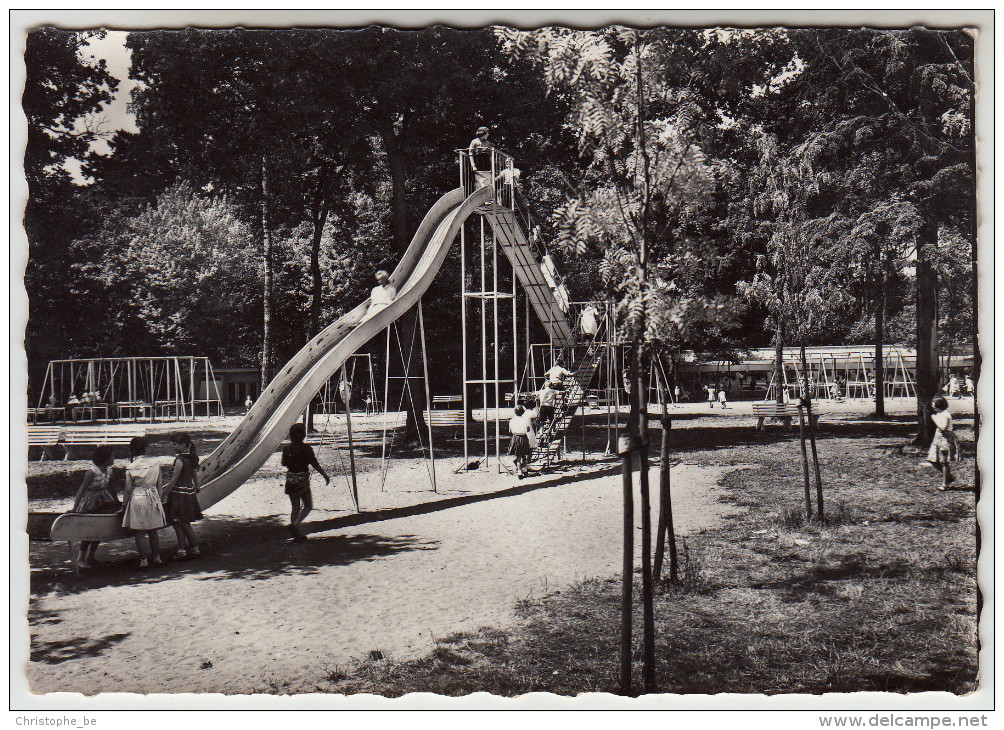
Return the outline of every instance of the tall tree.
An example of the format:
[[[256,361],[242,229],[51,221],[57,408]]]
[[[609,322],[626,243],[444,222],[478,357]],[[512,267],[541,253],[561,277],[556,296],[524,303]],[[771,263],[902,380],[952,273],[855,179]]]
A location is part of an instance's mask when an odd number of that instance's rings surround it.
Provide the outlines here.
[[[974,35],[965,30],[935,30],[917,27],[908,29],[819,29],[791,31],[790,36],[799,58],[799,70],[770,101],[770,123],[764,123],[791,147],[815,138],[820,146],[839,152],[831,156],[833,175],[845,175],[872,154],[881,158],[885,194],[912,203],[922,223],[917,232],[916,269],[918,440],[926,442],[931,438],[930,400],[938,391],[937,273],[932,262],[936,256],[939,229],[950,224],[968,231],[975,206],[974,132],[972,120]]]
[[[67,247],[73,238],[98,226],[102,202],[74,182],[68,165],[85,165],[94,156],[93,143],[104,136],[100,112],[110,100],[119,82],[110,75],[105,64],[87,57],[86,48],[90,39],[100,36],[101,32],[75,32],[46,27],[31,30],[25,40],[25,85],[21,104],[28,126],[23,168],[28,182],[28,201],[23,215],[28,244],[28,259],[24,279],[29,305],[25,342],[29,368],[29,390],[40,385],[47,361],[73,352],[78,326],[64,304],[70,299],[67,267],[73,263]]]
[[[630,464],[636,453],[640,461],[641,511],[643,529],[644,691],[654,691],[654,645],[651,603],[650,520],[648,497],[648,422],[641,400],[647,381],[645,368],[649,343],[656,342],[669,325],[686,319],[688,310],[701,308],[704,302],[679,287],[689,252],[702,244],[679,236],[680,223],[707,201],[714,186],[713,169],[698,143],[704,112],[695,100],[696,94],[664,70],[674,65],[674,32],[666,29],[640,30],[611,27],[594,33],[552,28],[530,34],[507,32],[502,34],[510,53],[540,61],[552,92],[570,96],[568,122],[578,135],[581,154],[589,161],[589,171],[575,199],[555,211],[554,222],[566,251],[597,257],[602,280],[609,298],[616,303],[618,321],[631,344],[631,402],[625,472],[625,562],[621,691],[631,693],[630,660],[630,612],[631,582],[629,533],[633,533]]]

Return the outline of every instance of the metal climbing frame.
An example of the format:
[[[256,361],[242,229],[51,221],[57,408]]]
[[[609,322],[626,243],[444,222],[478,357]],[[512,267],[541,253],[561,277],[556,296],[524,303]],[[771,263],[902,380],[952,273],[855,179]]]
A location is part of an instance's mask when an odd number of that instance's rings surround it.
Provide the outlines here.
[[[222,401],[212,365],[208,357],[184,356],[162,356],[158,357],[131,357],[54,360],[49,363],[43,383],[36,412],[42,411],[49,420],[76,419],[79,412],[93,419],[99,414],[109,418],[156,418],[187,420],[200,416],[222,415]]]
[[[486,466],[493,456],[498,469],[505,469],[501,461],[503,435],[501,421],[515,405],[519,369],[518,324],[519,298],[515,274],[504,258],[500,262],[499,243],[494,231],[482,215],[462,227],[460,235],[462,348],[463,390],[462,399],[465,416],[463,429],[465,466],[471,462],[471,420],[481,420],[481,466]],[[473,243],[467,233],[470,227],[474,228]],[[474,335],[473,348],[471,341],[471,329]],[[507,405],[504,413],[503,400]]]
[[[810,392],[814,399],[831,399],[835,397],[846,397],[850,399],[870,399],[875,397],[876,361],[874,348],[856,349],[843,348],[831,350],[814,348],[806,353]],[[886,345],[883,349],[884,397],[889,398],[916,397],[916,391],[913,376],[900,348]],[[803,369],[798,348],[785,348],[783,352],[783,377],[782,392],[790,399],[795,400],[801,391],[803,380]],[[765,400],[776,400],[776,375],[773,369]],[[844,391],[838,392],[838,376],[844,380]]]

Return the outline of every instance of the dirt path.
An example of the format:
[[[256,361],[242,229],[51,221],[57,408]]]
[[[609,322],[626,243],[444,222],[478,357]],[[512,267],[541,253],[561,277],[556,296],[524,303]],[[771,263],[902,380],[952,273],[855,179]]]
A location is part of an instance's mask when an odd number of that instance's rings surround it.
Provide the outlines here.
[[[159,572],[137,574],[130,544],[121,541],[108,548],[114,564],[74,580],[63,561],[63,545],[32,543],[31,661],[26,672],[34,692],[203,692],[248,693],[263,691],[310,692],[332,671],[377,650],[390,659],[404,659],[430,650],[433,639],[459,631],[512,624],[515,601],[560,589],[584,578],[617,575],[620,562],[621,485],[616,461],[591,464],[588,469],[516,482],[510,477],[441,475],[440,488],[447,501],[413,508],[409,490],[425,489],[415,464],[401,463],[389,474],[388,489],[402,491],[400,507],[371,522],[348,514],[345,490],[315,488],[319,510],[311,516],[312,539],[302,545],[284,541],[284,500],[273,479],[255,480],[215,507],[198,529],[207,539],[207,556],[199,562],[174,563]],[[679,533],[710,527],[730,508],[718,501],[717,480],[726,469],[682,465],[674,469],[674,514]],[[487,481],[505,480],[507,489],[493,494],[482,493]]]

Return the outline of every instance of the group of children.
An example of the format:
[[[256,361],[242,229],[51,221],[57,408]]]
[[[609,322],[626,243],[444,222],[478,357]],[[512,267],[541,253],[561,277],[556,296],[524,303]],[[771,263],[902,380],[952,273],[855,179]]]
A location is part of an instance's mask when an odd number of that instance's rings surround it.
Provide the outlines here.
[[[142,436],[133,438],[129,445],[131,459],[125,470],[125,483],[121,502],[110,484],[111,470],[114,460],[111,445],[98,445],[92,452],[91,463],[75,496],[71,512],[85,514],[121,514],[123,527],[133,534],[140,559],[138,570],[143,571],[164,565],[160,550],[159,530],[170,524],[175,531],[178,546],[173,558],[180,560],[198,559],[201,555],[198,538],[191,524],[203,518],[199,501],[198,455],[191,437],[185,432],[172,433],[169,438],[176,451],[171,477],[165,481],[163,469],[158,458],[147,455],[148,439]],[[295,423],[289,431],[290,444],[283,448],[281,463],[287,470],[285,489],[291,504],[291,521],[288,528],[294,541],[307,540],[299,526],[313,508],[308,469],[312,466],[330,484],[330,478],[318,462],[312,447],[305,443],[306,429],[302,423]],[[106,563],[96,557],[99,541],[82,542],[77,566],[84,568]]]
[[[727,396],[725,390],[719,390],[713,385],[709,385],[705,388],[707,395],[708,406],[713,409],[716,401],[720,404],[721,408],[727,408]]]
[[[162,566],[158,531],[169,524],[175,529],[178,547],[175,559],[196,559],[201,556],[198,539],[191,523],[203,518],[198,499],[198,454],[188,433],[178,432],[169,437],[176,451],[171,478],[165,482],[160,461],[147,455],[148,439],[142,436],[134,437],[129,444],[131,460],[125,471],[125,484],[121,503],[110,485],[110,471],[114,461],[111,446],[98,445],[92,453],[90,469],[86,472],[74,500],[72,512],[90,514],[122,514],[122,526],[133,534],[140,557],[138,569],[143,571]],[[96,558],[99,541],[84,541],[77,565],[86,568],[105,562]]]
[[[559,399],[566,387],[564,379],[573,374],[564,367],[562,359],[559,357],[554,364],[544,375],[545,382],[536,396],[536,411],[532,410],[532,404],[517,404],[514,410],[514,415],[509,422],[510,441],[509,454],[513,456],[518,478],[522,479],[527,474],[533,451],[537,446],[537,433],[547,440],[550,436],[550,427],[555,418]]]

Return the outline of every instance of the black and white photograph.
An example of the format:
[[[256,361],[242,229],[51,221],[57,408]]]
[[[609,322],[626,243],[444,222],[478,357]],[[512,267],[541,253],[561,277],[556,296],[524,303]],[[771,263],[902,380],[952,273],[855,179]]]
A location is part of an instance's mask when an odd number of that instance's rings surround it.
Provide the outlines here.
[[[751,14],[650,11],[481,12],[397,12],[11,12],[11,679],[25,709],[93,709],[191,709],[210,695],[224,706],[350,708],[355,700],[398,699],[390,708],[451,707],[506,710],[529,694],[544,709],[781,709],[836,710],[992,711],[992,336],[992,11]]]

